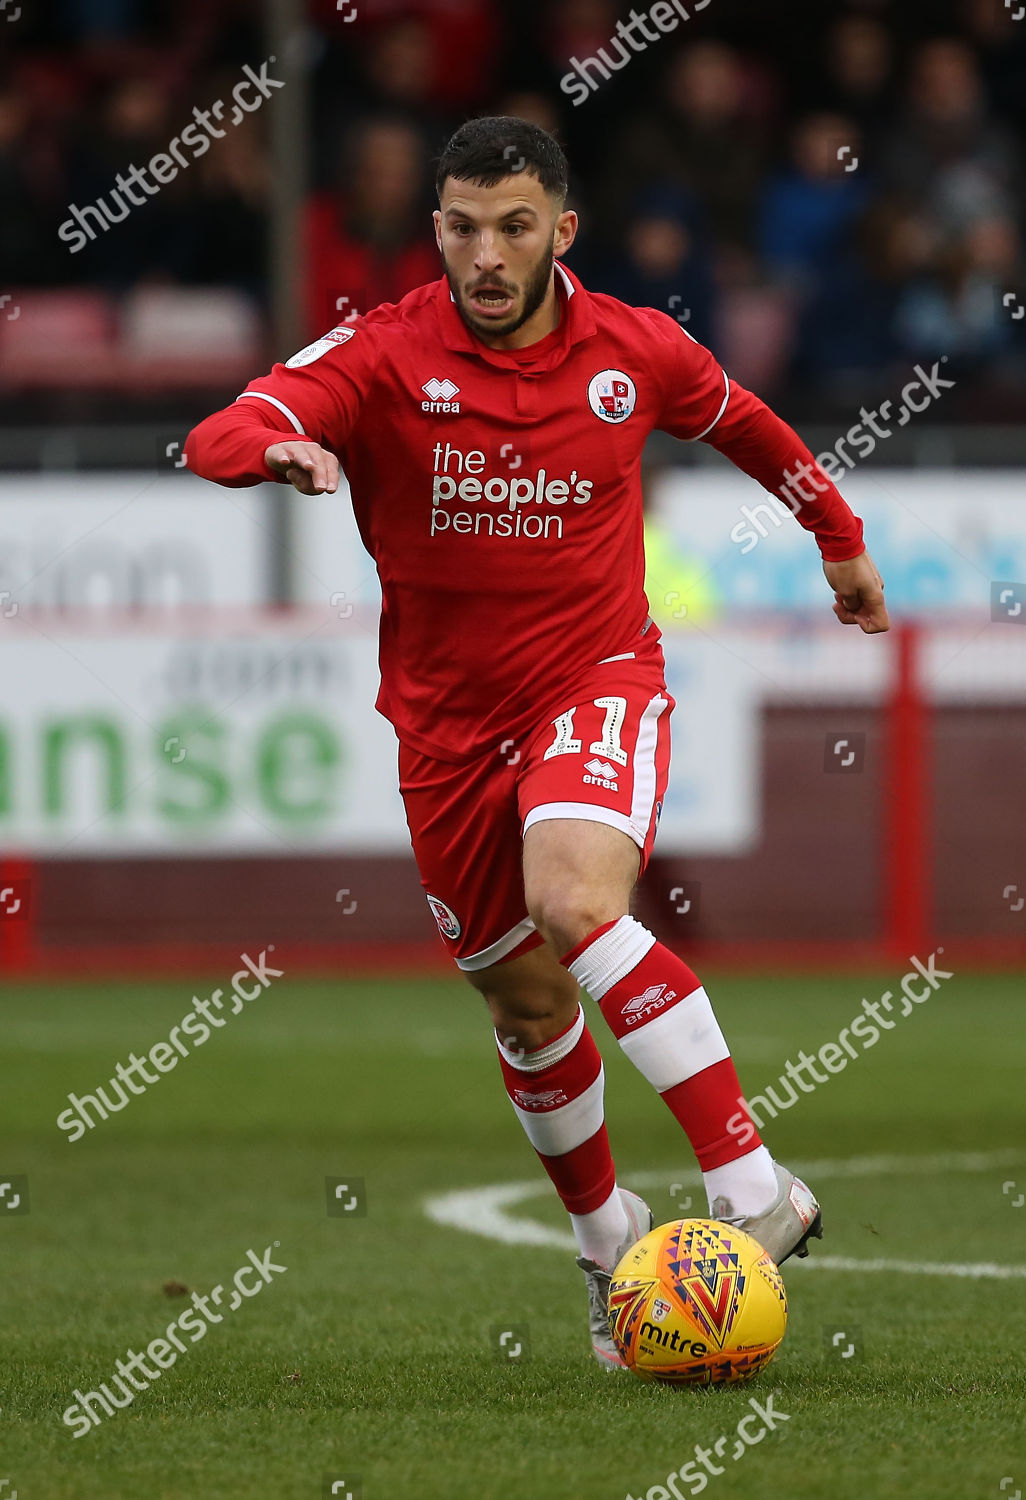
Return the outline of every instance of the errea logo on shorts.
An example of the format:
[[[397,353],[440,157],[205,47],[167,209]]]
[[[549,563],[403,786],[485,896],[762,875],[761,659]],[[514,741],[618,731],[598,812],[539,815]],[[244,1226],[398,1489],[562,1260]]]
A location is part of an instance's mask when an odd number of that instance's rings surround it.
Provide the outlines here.
[[[433,377],[420,388],[429,399],[421,402],[421,410],[428,412],[439,412],[460,413],[460,402],[451,399],[458,394],[460,388],[448,378],[441,380]]]
[[[608,790],[618,790],[618,770],[607,761],[602,761],[594,758],[585,764],[582,780],[585,784],[599,785]]]
[[[588,400],[594,414],[605,422],[618,423],[625,421],[632,413],[636,404],[637,394],[634,382],[625,372],[615,369],[606,369],[595,375],[588,385]]]

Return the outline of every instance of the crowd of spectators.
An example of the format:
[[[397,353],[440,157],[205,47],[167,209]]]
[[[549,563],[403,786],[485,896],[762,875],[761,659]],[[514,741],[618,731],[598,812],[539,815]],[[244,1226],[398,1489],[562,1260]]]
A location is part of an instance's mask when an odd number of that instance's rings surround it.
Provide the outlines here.
[[[431,225],[433,161],[453,126],[472,113],[522,114],[559,133],[572,160],[571,199],[583,229],[567,261],[593,289],[666,310],[762,389],[847,395],[890,380],[917,361],[949,360],[978,377],[978,389],[1026,392],[1024,239],[1026,186],[1026,19],[1004,0],[784,0],[772,8],[715,0],[623,63],[610,42],[631,8],[606,0],[307,0],[305,28],[289,42],[310,77],[310,144],[303,229],[308,334],[439,275]],[[196,105],[229,95],[244,63],[259,67],[270,48],[252,0],[180,0],[173,9],[150,0],[56,0],[43,20],[26,12],[0,41],[0,288],[90,285],[120,294],[143,285],[230,286],[267,307],[269,288],[269,105],[244,119],[144,205],[73,255],[56,231],[72,205],[96,202],[126,167],[166,150]],[[612,56],[618,66],[579,104],[564,84],[571,62]]]

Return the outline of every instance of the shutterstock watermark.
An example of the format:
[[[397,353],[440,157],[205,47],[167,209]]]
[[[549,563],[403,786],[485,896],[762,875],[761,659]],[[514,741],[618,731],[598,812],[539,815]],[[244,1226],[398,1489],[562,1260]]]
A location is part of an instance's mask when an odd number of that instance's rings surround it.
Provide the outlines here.
[[[612,73],[625,67],[634,56],[646,50],[648,46],[675,30],[681,22],[706,9],[712,0],[692,0],[690,12],[680,0],[658,0],[644,13],[632,8],[628,20],[618,20],[608,48],[600,47],[596,56],[590,56],[582,60],[574,56],[569,59],[571,70],[560,79],[560,89],[572,99],[575,108],[586,101]],[[619,60],[614,60],[611,53],[615,48]]]
[[[90,1109],[102,1120],[124,1108],[132,1095],[138,1096],[178,1065],[179,1057],[190,1056],[190,1045],[182,1038],[182,1033],[190,1039],[192,1051],[209,1040],[213,1029],[226,1026],[228,1017],[214,1013],[223,1009],[223,990],[218,988],[207,998],[193,997],[193,1010],[169,1031],[168,1040],[154,1043],[143,1059],[130,1052],[128,1064],[118,1062],[109,1087],[119,1095],[117,1103],[107,1096],[106,1086],[97,1086],[96,1093],[79,1097],[72,1092],[67,1095],[71,1107],[57,1115],[57,1127],[69,1133],[69,1143],[75,1142],[99,1122],[90,1117]],[[233,974],[230,982],[233,1001],[229,1014],[235,1016],[243,1009],[243,1004],[257,999],[283,971],[269,966],[267,954],[275,949],[273,943],[255,960],[245,953],[239,957],[243,967]],[[147,1058],[157,1071],[150,1075],[145,1068]],[[251,979],[256,983],[242,983]]]
[[[67,1427],[79,1426],[72,1436],[79,1438],[101,1424],[103,1417],[95,1408],[99,1407],[108,1418],[130,1405],[138,1393],[144,1391],[176,1362],[179,1354],[187,1352],[189,1345],[182,1342],[181,1333],[188,1334],[191,1345],[200,1342],[212,1324],[223,1322],[224,1313],[214,1312],[208,1304],[219,1306],[224,1286],[218,1283],[208,1294],[191,1293],[192,1305],[166,1327],[165,1336],[152,1339],[141,1354],[130,1348],[125,1356],[114,1361],[117,1375],[87,1393],[76,1388],[73,1393],[75,1400],[63,1413],[62,1420]],[[279,1241],[259,1255],[252,1248],[246,1251],[247,1261],[234,1273],[232,1294],[227,1310],[233,1312],[241,1306],[243,1299],[255,1297],[274,1276],[285,1272],[288,1268],[273,1261],[272,1256]],[[145,1362],[147,1358],[158,1368],[151,1370]],[[116,1385],[121,1399],[111,1389]],[[248,1285],[256,1273],[255,1284]]]
[[[225,102],[219,99],[206,110],[194,106],[192,121],[170,141],[166,152],[156,152],[142,168],[132,163],[127,171],[116,175],[115,186],[106,196],[82,207],[70,205],[71,217],[62,222],[57,231],[59,239],[70,245],[70,254],[77,253],[93,240],[127,218],[133,208],[144,204],[210,148],[212,139],[224,137],[228,132],[212,122],[224,120]],[[275,90],[285,86],[285,81],[270,77],[267,70],[277,59],[273,55],[255,72],[247,63],[242,70],[245,76],[232,89],[233,111],[227,123],[236,127],[247,115],[256,111]]]
[[[796,1103],[800,1093],[809,1094],[833,1075],[844,1071],[848,1064],[877,1043],[884,1031],[894,1030],[898,1022],[883,1013],[892,1011],[893,992],[887,990],[876,1002],[863,998],[862,1009],[839,1033],[837,1040],[824,1043],[813,1057],[801,1049],[797,1063],[789,1059],[775,1083],[765,1087],[764,1091],[739,1100],[741,1108],[727,1120],[727,1129],[743,1145],[747,1144],[768,1118],[772,1120]],[[909,960],[912,967],[900,980],[902,1008],[897,1019],[907,1018],[917,1005],[923,1005],[954,972],[937,968],[937,955],[944,952],[941,946],[924,962],[914,955]],[[789,1093],[789,1097],[777,1097],[777,1085]],[[825,1075],[816,1070],[817,1060],[826,1070]],[[858,1047],[852,1042],[852,1037],[858,1038]]]
[[[730,540],[740,546],[743,555],[754,549],[760,539],[769,535],[764,520],[779,528],[788,512],[796,516],[803,506],[825,492],[827,487],[815,465],[802,460],[792,470],[785,470],[779,490],[780,500],[774,497],[753,507],[744,505],[740,508],[743,519],[730,530]],[[894,404],[888,399],[875,409],[860,408],[860,420],[838,439],[833,448],[817,455],[815,462],[831,481],[838,484],[859,462],[871,456],[879,442],[892,435],[894,428],[884,424],[891,419]],[[906,426],[912,414],[920,414],[957,382],[940,376],[940,366],[947,361],[945,356],[928,371],[919,364],[914,369],[915,378],[903,387],[896,426]],[[915,391],[923,392],[922,399],[912,400]]]
[[[732,1433],[722,1434],[708,1447],[696,1443],[694,1447],[695,1459],[670,1472],[662,1483],[654,1485],[637,1497],[628,1494],[624,1500],[666,1500],[672,1495],[677,1500],[700,1494],[709,1485],[709,1476],[718,1477],[726,1472],[725,1466],[714,1462],[714,1458],[728,1457],[735,1463],[781,1424],[790,1420],[790,1416],[774,1407],[774,1393],[770,1393],[764,1401],[754,1397],[747,1402],[751,1410],[739,1419]],[[688,1487],[684,1492],[678,1486],[678,1480]],[[733,1440],[733,1446],[728,1455],[728,1446]]]

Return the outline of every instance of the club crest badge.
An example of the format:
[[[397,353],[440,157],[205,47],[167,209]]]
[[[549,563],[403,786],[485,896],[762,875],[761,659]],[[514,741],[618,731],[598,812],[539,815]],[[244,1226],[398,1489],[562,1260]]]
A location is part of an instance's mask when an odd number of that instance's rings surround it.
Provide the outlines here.
[[[608,369],[600,372],[591,379],[588,388],[589,403],[594,414],[605,422],[621,423],[631,416],[636,404],[636,388],[632,379],[621,370]]]
[[[450,940],[456,940],[461,934],[462,929],[459,921],[452,909],[445,903],[433,895],[427,894],[426,898],[442,936]]]

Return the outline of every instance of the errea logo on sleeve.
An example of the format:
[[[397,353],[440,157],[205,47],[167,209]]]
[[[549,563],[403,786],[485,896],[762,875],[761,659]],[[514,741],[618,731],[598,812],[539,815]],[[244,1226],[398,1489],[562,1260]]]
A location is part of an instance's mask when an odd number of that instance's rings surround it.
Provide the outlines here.
[[[448,378],[440,380],[433,376],[429,381],[422,385],[421,389],[429,399],[421,402],[421,409],[426,412],[443,412],[460,413],[460,403],[451,399],[458,394],[460,388]]]
[[[285,368],[294,368],[307,365],[315,361],[337,346],[345,343],[355,335],[355,329],[351,327],[338,326],[322,337],[300,350],[285,362]]]

